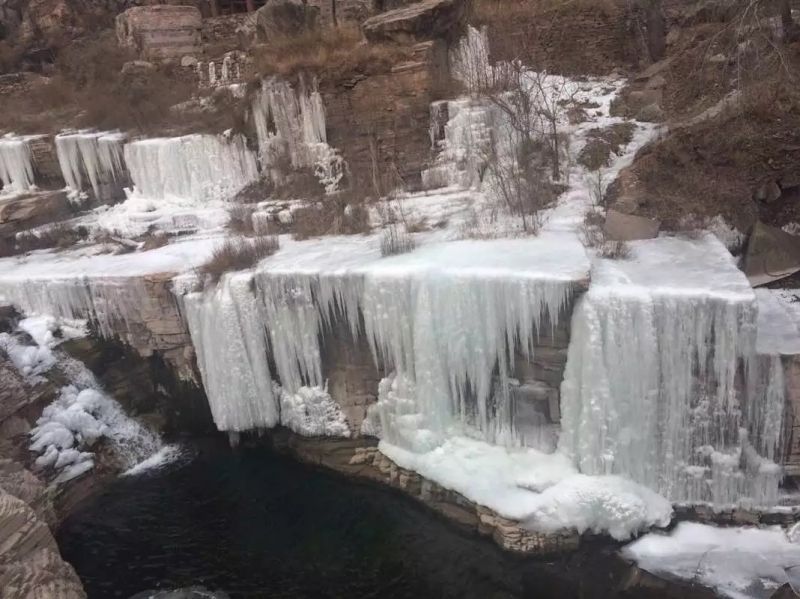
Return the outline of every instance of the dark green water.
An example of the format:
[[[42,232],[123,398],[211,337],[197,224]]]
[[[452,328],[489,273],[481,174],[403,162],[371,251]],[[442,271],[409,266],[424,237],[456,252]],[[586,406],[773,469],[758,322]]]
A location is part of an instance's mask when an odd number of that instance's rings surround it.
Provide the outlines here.
[[[613,589],[624,574],[616,560],[599,552],[579,554],[551,562],[517,558],[503,553],[490,541],[459,530],[416,503],[389,490],[359,484],[304,466],[264,448],[232,450],[217,440],[193,447],[194,455],[166,469],[131,478],[121,478],[67,519],[57,534],[63,556],[75,566],[91,598],[129,597],[146,590],[199,586],[235,597],[301,598],[465,598],[486,599],[520,597],[548,598],[618,596]]]

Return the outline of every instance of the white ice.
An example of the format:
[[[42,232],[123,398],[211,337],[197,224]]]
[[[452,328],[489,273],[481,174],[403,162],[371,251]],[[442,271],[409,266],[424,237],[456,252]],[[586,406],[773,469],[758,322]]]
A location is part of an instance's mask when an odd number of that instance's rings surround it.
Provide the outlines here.
[[[659,492],[674,501],[769,505],[776,501],[780,470],[772,461],[780,441],[783,398],[782,371],[778,360],[750,360],[755,351],[757,307],[753,291],[722,244],[708,233],[697,240],[662,238],[632,243],[632,258],[623,261],[597,260],[593,266],[591,287],[575,309],[567,365],[561,389],[562,434],[559,449],[573,458],[583,474],[622,474]],[[735,379],[746,365],[750,394],[738,392]]]
[[[624,540],[653,526],[666,526],[671,519],[672,507],[665,499],[647,488],[616,476],[601,476],[591,477],[580,474],[563,454],[546,454],[530,448],[510,449],[463,437],[451,437],[435,449],[421,454],[405,450],[383,441],[378,445],[381,451],[396,463],[465,496],[476,503],[491,508],[504,517],[522,521],[526,527],[534,531],[548,533],[565,529],[606,533],[619,540]]]
[[[280,410],[281,424],[298,434],[308,436],[350,437],[350,430],[345,416],[338,405],[330,396],[325,389],[318,387],[302,387],[295,393],[290,393],[284,390],[280,391]]]
[[[296,89],[286,81],[274,77],[262,80],[261,89],[254,95],[251,108],[255,123],[259,145],[259,156],[263,171],[276,183],[280,183],[288,173],[284,167],[287,163],[296,169],[311,168],[327,193],[335,193],[347,167],[340,155],[328,145],[324,105],[315,80],[309,86],[301,79]]]
[[[55,145],[62,175],[68,187],[74,192],[83,192],[86,182],[90,185],[96,197],[101,197],[101,185],[119,179],[125,171],[123,152],[123,145],[127,136],[119,132],[78,131],[61,133],[55,137]]]
[[[712,588],[723,596],[739,599],[749,598],[766,599],[771,597],[777,587],[788,582],[796,589],[800,588],[800,545],[791,542],[780,527],[759,528],[722,528],[684,521],[668,534],[652,533],[630,544],[623,549],[623,555],[636,561],[640,567],[655,574],[696,582]]]
[[[21,193],[33,190],[35,186],[35,174],[32,154],[29,146],[30,142],[38,138],[38,136],[17,136],[13,134],[0,135],[0,179],[3,185],[2,190],[3,194],[14,193]]]

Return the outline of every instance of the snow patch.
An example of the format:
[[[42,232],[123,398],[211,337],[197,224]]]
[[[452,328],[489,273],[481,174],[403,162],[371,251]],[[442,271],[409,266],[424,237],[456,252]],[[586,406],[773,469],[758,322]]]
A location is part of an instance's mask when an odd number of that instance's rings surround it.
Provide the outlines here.
[[[725,596],[737,599],[750,598],[768,598],[781,585],[789,582],[797,589],[800,582],[798,567],[800,563],[800,546],[793,544],[779,527],[762,528],[720,528],[708,525],[685,522],[680,524],[669,534],[652,533],[623,548],[623,555],[636,561],[640,567],[658,575],[673,576],[680,579],[699,582]]]

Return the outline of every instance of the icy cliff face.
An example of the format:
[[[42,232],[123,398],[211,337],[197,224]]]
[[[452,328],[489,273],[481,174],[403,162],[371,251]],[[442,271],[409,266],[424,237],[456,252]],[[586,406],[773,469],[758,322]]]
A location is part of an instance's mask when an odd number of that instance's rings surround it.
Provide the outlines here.
[[[267,325],[252,289],[251,277],[247,275],[226,276],[216,288],[204,293],[192,293],[184,297],[184,312],[197,354],[197,360],[214,420],[219,430],[236,431],[273,427],[279,421],[279,412],[268,361]]]
[[[2,190],[6,193],[19,193],[32,190],[35,186],[33,162],[29,144],[36,137],[28,136],[15,136],[10,134],[0,137],[0,179],[3,184]]]
[[[743,502],[774,503],[781,470],[772,462],[779,444],[784,396],[780,361],[755,356],[756,307],[754,294],[724,248],[715,238],[708,236],[699,243],[664,238],[636,244],[632,261],[599,261],[593,271],[592,285],[574,312],[569,355],[562,390],[562,433],[560,446],[586,474],[621,474],[656,490],[673,501],[710,502],[719,505]],[[746,376],[747,385],[737,385],[737,374]]]
[[[126,139],[124,134],[116,132],[101,132],[83,131],[56,135],[55,140],[57,154],[63,178],[69,188],[74,192],[83,191],[85,184],[89,183],[96,197],[101,197],[101,184],[119,180],[125,169],[123,153],[123,145]]]
[[[359,240],[321,243],[322,256],[313,251],[293,253],[301,244],[291,245],[268,260],[252,275],[228,276],[216,289],[188,295],[183,304],[217,424],[224,431],[268,426],[274,416],[275,395],[269,384],[273,375],[287,393],[296,394],[304,387],[325,388],[320,343],[334,318],[348,323],[353,336],[366,335],[378,366],[393,374],[393,394],[382,393],[369,422],[381,430],[382,438],[412,450],[429,450],[450,434],[467,433],[506,446],[521,445],[509,390],[514,349],[530,358],[538,332],[559,322],[570,299],[574,284],[585,275],[586,257],[577,241],[545,237],[535,240],[508,240],[482,244],[450,243],[423,248],[410,255],[379,259],[377,249]]]
[[[315,82],[309,87],[302,80],[296,91],[288,82],[274,78],[263,80],[260,90],[254,95],[251,107],[259,143],[259,155],[263,170],[276,182],[280,182],[286,175],[287,162],[292,168],[311,168],[327,193],[336,192],[347,168],[341,156],[328,145],[323,101]]]
[[[145,139],[125,144],[124,157],[134,185],[133,193],[135,197],[157,200],[190,200],[200,205],[210,201],[227,199],[249,183],[258,179],[258,173],[255,156],[247,149],[244,139],[239,135],[226,140],[220,136],[195,134],[182,137]]]

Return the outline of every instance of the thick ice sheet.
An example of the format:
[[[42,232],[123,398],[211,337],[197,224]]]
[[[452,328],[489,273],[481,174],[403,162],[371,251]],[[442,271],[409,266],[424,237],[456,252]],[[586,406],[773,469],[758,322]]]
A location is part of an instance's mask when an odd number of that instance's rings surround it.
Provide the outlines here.
[[[509,518],[522,521],[533,531],[549,533],[564,529],[576,529],[580,532],[606,533],[622,541],[653,526],[666,526],[671,519],[672,509],[668,501],[645,487],[614,476],[589,477],[578,473],[570,461],[562,453],[547,454],[531,449],[509,449],[462,437],[450,437],[439,447],[424,453],[407,451],[383,441],[379,445],[380,450],[399,465],[409,469]]]
[[[694,523],[684,522],[669,534],[652,533],[623,548],[623,555],[636,561],[640,567],[653,573],[701,583],[728,597],[765,599],[771,596],[777,587],[789,581],[796,588],[800,588],[800,545],[790,542],[783,530],[778,527],[762,528],[722,528]]]
[[[791,290],[756,289],[755,292],[758,303],[757,353],[767,355],[793,355],[800,354],[800,331],[797,326],[800,322],[800,302],[794,296]]]
[[[559,445],[586,474],[621,474],[657,490],[674,501],[769,505],[776,501],[780,470],[773,462],[780,444],[783,397],[781,362],[749,359],[755,352],[756,307],[755,294],[723,245],[711,234],[695,239],[662,238],[633,243],[630,260],[597,260],[593,267],[591,287],[575,310],[567,365],[561,390],[563,431]],[[745,394],[737,391],[737,376],[741,371],[746,376]]]

